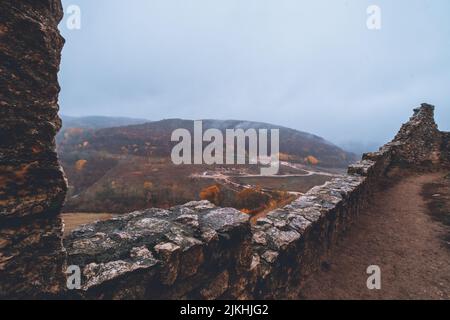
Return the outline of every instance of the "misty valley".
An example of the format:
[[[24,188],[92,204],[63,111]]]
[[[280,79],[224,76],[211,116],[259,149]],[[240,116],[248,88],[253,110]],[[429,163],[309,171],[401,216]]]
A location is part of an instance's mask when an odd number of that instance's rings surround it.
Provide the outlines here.
[[[115,214],[122,214],[151,207],[168,208],[195,200],[207,200],[221,207],[232,207],[250,215],[254,220],[277,208],[287,204],[314,186],[320,185],[345,172],[345,167],[357,157],[353,154],[346,152],[317,136],[287,128],[256,122],[203,120],[204,130],[216,128],[216,135],[236,130],[247,131],[252,127],[270,132],[277,129],[280,135],[279,166],[277,175],[260,175],[267,165],[253,161],[249,156],[247,146],[250,142],[237,144],[237,148],[232,148],[233,156],[245,152],[242,157],[233,157],[237,164],[227,164],[227,156],[215,157],[217,164],[192,164],[174,163],[171,156],[180,144],[190,151],[194,142],[189,133],[195,133],[195,125],[193,121],[176,119],[151,122],[144,120],[105,117],[63,118],[63,128],[57,137],[57,148],[60,159],[69,181],[69,191],[64,209],[67,232],[82,224],[100,219],[106,219]],[[180,143],[172,134],[181,128],[188,137]],[[215,139],[215,149],[230,150],[225,146],[218,145]],[[208,144],[204,141],[204,151],[208,151]],[[271,151],[270,142],[267,150]]]

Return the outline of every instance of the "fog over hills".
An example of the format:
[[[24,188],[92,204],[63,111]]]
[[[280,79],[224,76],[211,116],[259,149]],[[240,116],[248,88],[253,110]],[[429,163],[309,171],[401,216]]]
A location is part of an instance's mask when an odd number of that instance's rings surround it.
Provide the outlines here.
[[[149,120],[143,119],[123,117],[94,116],[76,117],[61,115],[62,123],[62,130],[69,128],[99,129],[103,128],[124,126],[138,124],[149,122]]]
[[[91,150],[104,151],[114,154],[120,154],[124,152],[124,148],[139,156],[169,156],[175,143],[171,141],[172,132],[177,129],[187,129],[193,134],[194,120],[168,119],[152,122],[140,119],[96,117],[70,119],[64,123],[62,133],[66,137],[59,139],[60,150],[64,152],[73,151],[73,148],[88,141],[83,151]],[[241,129],[245,130],[252,129],[280,129],[280,152],[290,156],[294,160],[301,162],[304,158],[311,156],[317,158],[321,166],[328,167],[345,167],[356,159],[355,155],[345,151],[328,141],[316,135],[272,124],[251,121],[231,120],[203,120],[203,130],[218,129],[225,133],[226,129]],[[76,128],[89,130],[79,130],[67,134],[67,130]],[[113,127],[104,127],[108,125]]]

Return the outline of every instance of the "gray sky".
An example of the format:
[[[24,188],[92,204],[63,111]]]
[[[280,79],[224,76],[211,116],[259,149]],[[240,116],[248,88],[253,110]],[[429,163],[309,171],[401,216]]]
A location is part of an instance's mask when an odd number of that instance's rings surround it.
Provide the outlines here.
[[[77,116],[98,115],[139,117],[155,120],[170,118],[199,119],[203,118],[251,120],[269,122],[317,134],[335,143],[351,141],[381,143],[390,139],[411,114],[413,107],[425,102],[435,104],[439,128],[450,131],[450,0],[308,0],[94,0],[63,0],[64,8],[76,3],[82,9],[81,30],[69,30],[64,19],[60,29],[66,39],[60,76],[62,89],[60,99],[62,114]],[[377,4],[382,10],[382,29],[377,31],[366,28],[367,6]]]

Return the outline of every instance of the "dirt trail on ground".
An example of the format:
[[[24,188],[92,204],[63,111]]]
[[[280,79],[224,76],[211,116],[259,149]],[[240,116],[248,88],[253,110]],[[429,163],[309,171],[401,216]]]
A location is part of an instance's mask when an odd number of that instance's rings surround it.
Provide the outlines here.
[[[444,240],[448,235],[449,229],[430,215],[426,203],[431,199],[424,199],[422,192],[425,185],[441,180],[444,174],[434,173],[404,178],[394,186],[378,193],[368,209],[358,219],[348,234],[334,251],[332,256],[322,269],[307,280],[301,298],[306,299],[450,299],[450,251]],[[366,284],[368,276],[366,270],[369,265],[378,265],[381,269],[382,290],[369,290]]]

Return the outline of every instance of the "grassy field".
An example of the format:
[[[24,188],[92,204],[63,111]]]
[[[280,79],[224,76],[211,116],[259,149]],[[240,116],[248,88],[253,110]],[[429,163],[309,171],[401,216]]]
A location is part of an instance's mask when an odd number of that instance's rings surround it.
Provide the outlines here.
[[[67,214],[62,214],[62,218],[65,225],[64,236],[66,236],[72,231],[78,227],[82,225],[92,223],[96,221],[105,220],[109,219],[115,216],[114,214],[104,213],[98,214],[100,213],[65,213]]]
[[[332,179],[332,177],[318,174],[304,177],[233,177],[232,180],[240,184],[247,185],[252,185],[267,189],[283,191],[300,192],[304,193],[313,187],[319,185],[321,185],[328,181]]]

